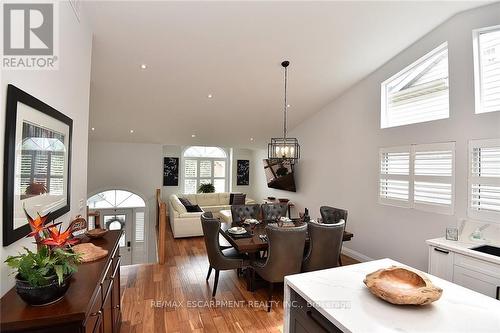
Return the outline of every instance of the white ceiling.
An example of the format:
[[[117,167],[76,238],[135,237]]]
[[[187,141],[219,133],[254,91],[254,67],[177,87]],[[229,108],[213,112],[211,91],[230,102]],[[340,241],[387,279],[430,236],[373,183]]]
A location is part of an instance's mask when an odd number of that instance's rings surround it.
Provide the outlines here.
[[[84,8],[94,33],[92,68],[90,125],[96,129],[89,134],[91,140],[180,144],[198,144],[249,147],[263,147],[270,136],[279,136],[282,131],[283,82],[281,60],[290,60],[289,75],[289,127],[293,127],[310,116],[351,86],[448,18],[461,11],[484,4],[484,2],[247,2],[100,2],[84,2]],[[142,63],[148,64],[146,71],[139,68]]]

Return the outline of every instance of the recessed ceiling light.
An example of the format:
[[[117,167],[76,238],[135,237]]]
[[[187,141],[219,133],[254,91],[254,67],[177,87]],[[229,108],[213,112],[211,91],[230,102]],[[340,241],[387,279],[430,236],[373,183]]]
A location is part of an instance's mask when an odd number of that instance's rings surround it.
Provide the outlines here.
[[[289,104],[287,104],[287,108],[290,108],[292,106]]]
[[[147,65],[145,64],[141,64],[140,68],[141,66],[141,69],[146,69],[147,67]]]
[[[250,137],[250,141],[254,141],[254,140],[253,136],[251,139]]]
[[[134,133],[134,130],[132,129],[131,128],[130,133]]]
[[[95,131],[95,128],[93,127],[90,129],[93,131]]]
[[[212,94],[207,94],[209,95],[206,97],[211,98],[214,96]]]
[[[191,137],[194,138],[196,137],[196,134],[192,134]]]

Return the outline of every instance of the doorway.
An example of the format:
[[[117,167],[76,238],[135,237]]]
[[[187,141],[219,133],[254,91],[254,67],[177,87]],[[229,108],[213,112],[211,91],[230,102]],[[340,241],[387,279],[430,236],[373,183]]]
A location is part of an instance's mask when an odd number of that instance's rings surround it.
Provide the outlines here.
[[[120,190],[108,190],[90,197],[87,201],[89,209],[95,212],[99,213],[101,227],[110,230],[123,230],[119,243],[122,266],[134,264],[146,263],[147,261],[146,233],[145,204],[143,199],[137,195],[131,192]],[[95,228],[94,221],[89,218],[89,228]]]

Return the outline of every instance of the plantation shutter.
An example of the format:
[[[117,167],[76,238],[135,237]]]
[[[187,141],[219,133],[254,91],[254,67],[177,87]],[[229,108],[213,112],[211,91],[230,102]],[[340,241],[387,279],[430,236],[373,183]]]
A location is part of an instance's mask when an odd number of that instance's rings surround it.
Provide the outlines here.
[[[380,150],[380,173],[379,198],[382,203],[386,203],[404,207],[409,207],[409,192],[410,158],[410,146],[403,146],[405,147],[384,148]]]
[[[469,143],[470,170],[469,175],[469,213],[470,217],[498,221],[500,218],[500,138],[493,140],[474,140]]]
[[[384,128],[416,123],[446,118],[449,118],[449,95],[448,72],[448,53],[447,44],[445,43],[386,81],[382,85],[382,122],[381,127]]]
[[[479,69],[478,67],[480,78],[480,107],[476,109],[476,113],[500,111],[500,29],[496,29],[496,30],[483,32],[478,34],[479,50]]]
[[[417,145],[412,145],[412,151],[414,167],[413,186],[413,196],[414,208],[429,211],[437,212],[447,214],[453,214],[454,192],[454,159],[455,143],[444,143]]]

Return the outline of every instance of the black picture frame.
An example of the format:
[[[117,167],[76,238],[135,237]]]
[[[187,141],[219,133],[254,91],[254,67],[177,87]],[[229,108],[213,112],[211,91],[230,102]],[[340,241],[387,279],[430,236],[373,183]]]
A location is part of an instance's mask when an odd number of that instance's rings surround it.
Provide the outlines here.
[[[250,162],[249,160],[237,160],[237,186],[248,186],[249,184],[249,180]]]
[[[179,172],[179,158],[177,157],[164,157],[163,166],[163,186],[178,186],[179,178],[178,174]]]
[[[4,196],[3,217],[3,246],[7,246],[24,237],[30,232],[30,227],[28,223],[16,228],[14,224],[15,177],[16,141],[16,132],[18,113],[18,104],[20,103],[32,108],[41,113],[62,123],[68,127],[67,132],[67,140],[65,148],[67,152],[66,167],[65,171],[66,179],[65,187],[66,191],[66,204],[49,214],[48,221],[53,220],[61,216],[70,211],[71,197],[71,158],[72,138],[73,120],[59,111],[26,92],[10,84],[7,86],[6,117],[4,159],[4,183],[3,192]]]

